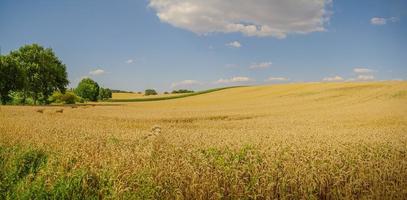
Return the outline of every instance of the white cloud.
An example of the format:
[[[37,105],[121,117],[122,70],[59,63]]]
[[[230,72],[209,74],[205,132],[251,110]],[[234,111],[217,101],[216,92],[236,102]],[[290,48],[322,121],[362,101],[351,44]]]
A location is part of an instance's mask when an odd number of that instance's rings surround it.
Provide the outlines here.
[[[353,70],[354,72],[359,74],[366,73],[371,73],[376,72],[374,70],[367,68],[354,68]]]
[[[387,22],[388,21],[384,18],[377,17],[373,17],[372,19],[371,17],[370,23],[374,25],[385,25]]]
[[[128,59],[130,60],[126,60],[126,62],[127,64],[131,64],[135,62],[133,59]]]
[[[266,81],[271,81],[269,82],[278,81],[288,81],[289,79],[285,77],[268,77],[270,78],[266,79]]]
[[[236,76],[238,77],[233,77],[229,79],[220,79],[214,82],[216,84],[232,83],[241,82],[246,82],[251,81],[253,80],[248,77]]]
[[[337,82],[342,81],[345,79],[343,77],[339,76],[335,76],[331,77],[327,77],[323,78],[323,81],[330,82]]]
[[[394,22],[392,23],[399,21],[399,18],[395,17],[384,18],[380,17],[373,17],[372,19],[371,17],[370,23],[373,25],[384,25],[388,23],[386,22]]]
[[[227,43],[226,46],[237,48],[240,48],[241,47],[241,43],[238,41],[232,41],[234,42]]]
[[[397,17],[392,17],[388,18],[389,21],[394,22],[398,22],[399,20],[399,18]]]
[[[105,71],[102,69],[95,69],[97,70],[90,71],[89,74],[92,75],[96,75],[94,76],[99,75],[105,74]]]
[[[272,62],[263,62],[261,63],[254,63],[248,67],[251,69],[264,69],[270,67],[272,64]]]
[[[182,80],[184,81],[176,82],[171,84],[171,88],[180,87],[190,86],[195,85],[200,85],[201,83],[199,81],[195,80]]]
[[[376,78],[372,75],[359,75],[356,80],[363,81],[373,80]]]
[[[329,20],[331,13],[330,8],[332,4],[332,0],[252,0],[207,0],[203,1],[179,0],[150,0],[149,6],[155,10],[160,20],[176,27],[188,30],[201,35],[216,32],[229,33],[236,32],[240,32],[248,36],[270,36],[278,38],[285,38],[287,34],[294,33],[299,33],[303,34],[307,33],[323,31],[325,30],[324,26]]]

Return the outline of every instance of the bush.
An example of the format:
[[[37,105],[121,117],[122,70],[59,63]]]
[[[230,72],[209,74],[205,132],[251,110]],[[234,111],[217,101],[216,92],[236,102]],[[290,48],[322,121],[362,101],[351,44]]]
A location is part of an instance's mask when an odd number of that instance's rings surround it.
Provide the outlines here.
[[[157,92],[153,89],[147,89],[146,91],[145,89],[145,94],[146,96],[153,95],[157,95]]]
[[[50,99],[50,102],[58,103],[69,104],[75,104],[77,102],[83,102],[83,99],[82,99],[76,95],[72,92],[60,93],[62,92],[56,91],[58,92],[54,92]]]
[[[101,100],[105,100],[111,98],[112,98],[112,91],[110,89],[106,88],[100,88],[99,93],[99,97],[97,97]]]
[[[183,89],[178,89],[180,90],[174,90],[171,92],[172,94],[185,93],[192,93],[195,91]]]

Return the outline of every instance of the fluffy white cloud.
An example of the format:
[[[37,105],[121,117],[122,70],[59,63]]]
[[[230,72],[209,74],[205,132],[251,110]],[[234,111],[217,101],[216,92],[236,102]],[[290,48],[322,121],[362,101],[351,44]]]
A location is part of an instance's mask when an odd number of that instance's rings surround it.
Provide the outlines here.
[[[248,67],[251,69],[264,69],[270,67],[272,64],[272,62],[263,62],[261,63],[254,63]]]
[[[374,71],[374,70],[366,68],[354,68],[353,70],[354,72],[359,74],[366,73],[373,73]]]
[[[89,74],[92,75],[96,75],[94,76],[99,75],[105,74],[105,71],[102,69],[95,69],[97,70],[90,71]]]
[[[323,81],[332,82],[336,82],[345,80],[344,79],[344,78],[340,76],[335,76],[331,77],[327,77],[323,78]]]
[[[233,77],[229,79],[220,79],[214,82],[217,84],[231,83],[242,82],[246,82],[251,81],[253,80],[248,77],[236,76],[238,77]]]
[[[128,64],[130,64],[134,63],[134,60],[133,59],[128,59],[130,60],[126,60],[127,65]]]
[[[372,75],[358,75],[358,76],[356,80],[362,81],[366,81],[373,80],[376,78]]]
[[[395,17],[386,18],[378,17],[373,17],[372,19],[371,17],[370,23],[373,25],[384,25],[388,23],[386,22],[395,22],[399,21],[399,18]]]
[[[294,33],[300,33],[302,34],[321,31],[325,30],[324,25],[329,19],[331,13],[330,8],[332,4],[332,0],[252,0],[207,0],[203,1],[193,0],[150,0],[149,6],[155,10],[160,20],[176,27],[188,30],[198,34],[206,34],[216,32],[230,33],[235,32],[240,32],[248,36],[270,36],[278,38],[285,38],[287,34]]]
[[[237,48],[240,48],[241,47],[241,43],[238,41],[232,41],[234,42],[227,43],[226,46]]]
[[[200,85],[201,83],[199,81],[195,80],[182,80],[184,81],[176,82],[171,84],[171,88],[180,87],[190,86],[195,85]]]
[[[270,77],[265,80],[267,81],[271,81],[269,82],[278,81],[288,81],[289,79],[285,77]]]

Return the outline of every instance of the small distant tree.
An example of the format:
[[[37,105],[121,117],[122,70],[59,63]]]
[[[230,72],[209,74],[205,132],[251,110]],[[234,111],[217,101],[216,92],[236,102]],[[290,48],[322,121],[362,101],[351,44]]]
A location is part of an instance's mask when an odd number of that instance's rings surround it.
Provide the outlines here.
[[[164,93],[165,94],[169,94],[166,90]]]
[[[100,88],[99,93],[99,99],[101,100],[105,100],[111,98],[112,98],[112,91],[108,88]]]
[[[157,92],[153,89],[147,89],[146,91],[145,89],[145,94],[146,96],[153,95],[157,95]]]
[[[23,71],[16,60],[16,59],[13,58],[9,56],[1,56],[0,54],[0,98],[1,102],[3,105],[7,103],[10,99],[9,95],[11,91],[14,91],[23,89],[24,83],[24,75]]]
[[[75,94],[84,99],[88,101],[97,101],[99,94],[99,87],[98,83],[93,80],[89,78],[83,78],[79,83],[76,89],[75,90]]]
[[[178,90],[174,90],[171,92],[172,94],[185,93],[192,93],[195,91],[184,89],[180,89]]]

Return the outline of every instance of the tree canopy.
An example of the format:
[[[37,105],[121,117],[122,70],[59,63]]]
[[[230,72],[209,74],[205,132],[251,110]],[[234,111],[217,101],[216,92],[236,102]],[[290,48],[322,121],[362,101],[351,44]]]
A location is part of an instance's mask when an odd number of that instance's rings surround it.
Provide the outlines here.
[[[112,91],[108,88],[100,88],[99,93],[99,99],[101,100],[105,100],[111,98],[112,98]]]
[[[146,91],[145,89],[145,94],[146,96],[153,95],[157,95],[157,92],[153,89],[147,89]]]
[[[86,100],[91,101],[97,101],[99,94],[99,87],[98,83],[93,80],[89,78],[83,78],[79,83],[76,89],[75,88],[75,93],[79,96]]]
[[[67,78],[66,66],[63,64],[50,48],[45,48],[36,44],[26,45],[22,47],[17,50],[10,53],[10,56],[18,62],[18,64],[22,69],[24,73],[24,84],[22,89],[25,96],[33,97],[34,105],[39,99],[46,102],[48,98],[54,91],[58,91],[65,92],[67,86],[69,82]]]
[[[9,56],[0,56],[0,99],[2,104],[6,104],[9,99],[10,99],[9,95],[11,91],[20,90],[23,88],[24,84],[24,73],[21,67],[19,66],[17,60]]]

